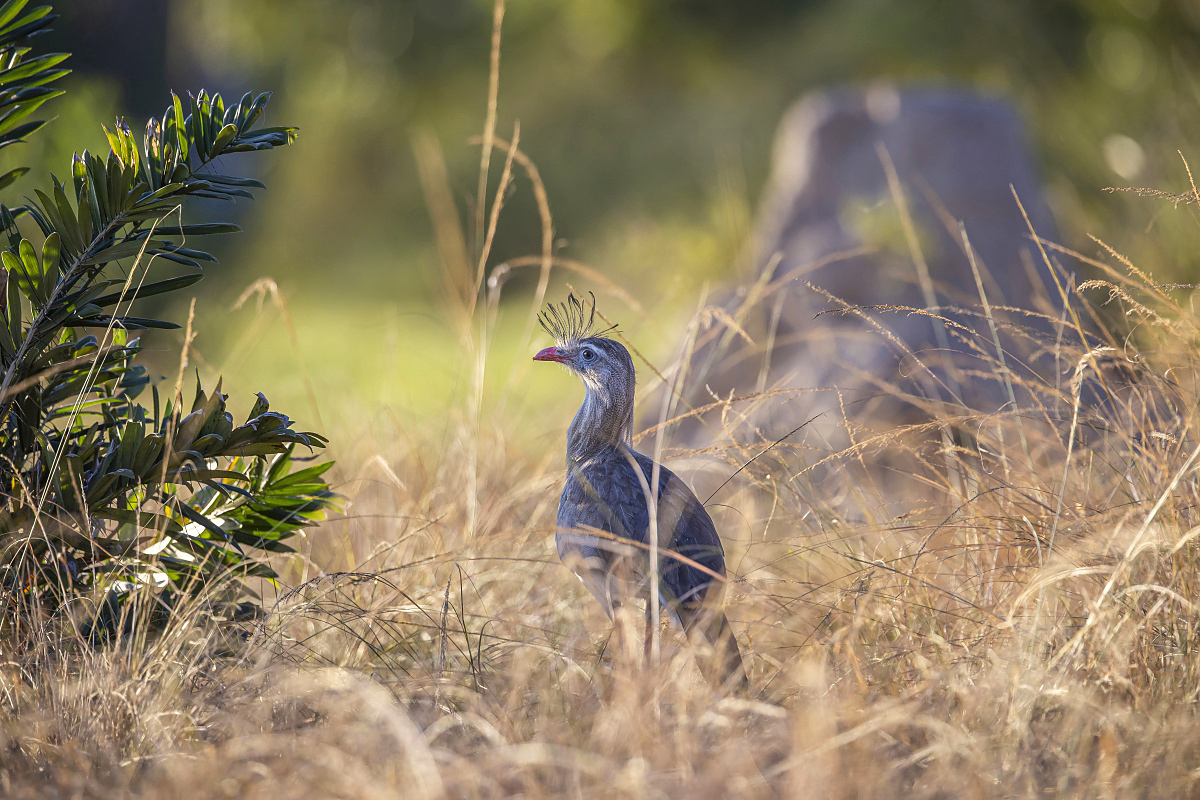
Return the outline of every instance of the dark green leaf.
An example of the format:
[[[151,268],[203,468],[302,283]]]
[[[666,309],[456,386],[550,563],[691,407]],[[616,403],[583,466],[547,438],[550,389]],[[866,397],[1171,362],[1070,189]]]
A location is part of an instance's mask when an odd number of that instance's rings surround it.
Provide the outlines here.
[[[17,167],[7,172],[0,176],[0,189],[4,189],[29,172],[29,167]]]
[[[130,301],[134,299],[152,296],[186,288],[198,282],[204,277],[202,273],[197,273],[145,284],[140,287],[132,286],[122,299],[121,292],[115,292],[104,295],[94,300],[95,304],[102,307],[108,306],[123,300]]]

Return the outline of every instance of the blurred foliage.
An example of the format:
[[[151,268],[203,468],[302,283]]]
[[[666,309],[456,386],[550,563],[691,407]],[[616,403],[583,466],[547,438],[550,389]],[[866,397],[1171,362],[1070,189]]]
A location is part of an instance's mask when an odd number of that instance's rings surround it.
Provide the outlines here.
[[[748,244],[755,208],[768,174],[774,129],[783,111],[807,90],[879,83],[966,86],[1010,99],[1024,115],[1061,240],[1089,249],[1085,235],[1122,231],[1117,247],[1139,264],[1162,264],[1159,280],[1196,280],[1200,259],[1184,237],[1195,222],[1186,212],[1126,195],[1103,194],[1104,186],[1151,186],[1179,193],[1187,186],[1178,151],[1200,164],[1200,6],[1192,0],[907,0],[750,0],[741,4],[709,0],[510,0],[504,21],[497,134],[509,139],[520,121],[521,147],[539,167],[554,218],[556,250],[653,299],[661,317],[693,309],[703,288],[743,278],[754,268]],[[493,6],[491,0],[169,0],[165,71],[190,85],[216,85],[228,94],[262,83],[282,88],[279,113],[305,130],[301,156],[268,166],[274,201],[254,210],[254,236],[221,257],[240,280],[203,287],[206,302],[227,306],[254,278],[272,276],[292,307],[303,349],[324,346],[351,325],[364,346],[353,359],[312,361],[315,382],[351,390],[355,379],[379,380],[388,340],[429,339],[421,328],[443,324],[430,307],[441,268],[412,145],[414,132],[431,133],[441,144],[462,221],[474,215],[480,148],[468,142],[484,128]],[[540,250],[539,217],[526,175],[519,170],[492,249],[491,265]],[[224,341],[201,340],[201,348],[218,366],[228,357],[301,393],[294,370],[277,369],[281,348],[299,354],[295,337],[279,329],[258,337],[266,351],[257,357],[234,329]],[[398,355],[443,388],[455,382],[438,354],[415,354],[401,344]],[[137,106],[130,80],[98,71],[68,78],[102,86],[124,106]],[[536,270],[523,270],[505,287],[507,299],[528,293]],[[138,2],[110,0],[107,14],[136,18]],[[495,187],[502,157],[494,157],[491,182]],[[437,407],[421,391],[412,402]]]
[[[804,91],[837,84],[879,81],[963,84],[1011,98],[1026,115],[1060,227],[1072,236],[1103,230],[1129,208],[1098,191],[1133,181],[1182,189],[1177,149],[1187,151],[1200,127],[1200,7],[1190,0],[1075,0],[999,3],[984,0],[725,2],[690,0],[647,4],[623,0],[529,1],[508,3],[501,71],[500,134],[521,120],[523,147],[539,165],[566,250],[617,275],[653,278],[655,291],[681,276],[691,288],[706,279],[729,276],[767,170],[771,135],[781,111]],[[464,144],[482,128],[492,3],[487,0],[321,2],[317,0],[175,0],[176,31],[197,31],[186,39],[198,67],[227,81],[278,80],[287,88],[288,115],[313,128],[308,159],[284,166],[289,198],[271,207],[272,229],[311,230],[330,215],[364,232],[353,252],[338,255],[356,286],[411,288],[414,255],[428,254],[428,229],[407,139],[413,126],[430,127],[444,143],[457,190],[471,197],[478,151]],[[496,243],[496,261],[537,250],[537,216],[524,186],[513,199]],[[312,246],[333,257],[338,242],[305,239],[279,255],[277,275],[313,264]],[[314,166],[340,178],[337,202],[299,185]]]
[[[179,328],[175,323],[130,313],[137,300],[186,289],[202,278],[201,263],[215,260],[193,242],[240,229],[228,223],[183,224],[182,203],[189,198],[248,198],[261,181],[216,172],[229,154],[270,150],[294,141],[294,127],[256,127],[270,96],[248,94],[226,107],[220,95],[199,94],[174,101],[160,119],[148,121],[142,147],[122,120],[104,131],[110,147],[106,158],[85,150],[72,158],[68,183],[57,180],[20,206],[0,205],[2,281],[0,296],[0,471],[4,486],[0,507],[0,592],[5,600],[0,630],[55,612],[82,597],[101,602],[90,631],[111,632],[125,616],[121,606],[140,589],[154,592],[160,604],[181,596],[241,595],[243,579],[276,577],[261,551],[291,551],[285,541],[322,516],[332,497],[322,476],[329,463],[292,471],[293,447],[324,447],[322,436],[297,431],[259,395],[245,423],[236,426],[219,386],[208,394],[198,384],[187,413],[179,386],[164,405],[138,357],[142,347],[129,331]],[[33,54],[26,41],[55,19],[49,7],[9,0],[0,7],[0,147],[4,154],[47,123],[32,116],[60,94],[66,54]],[[0,188],[8,186],[29,169],[8,164]],[[149,386],[153,405],[137,402]]]

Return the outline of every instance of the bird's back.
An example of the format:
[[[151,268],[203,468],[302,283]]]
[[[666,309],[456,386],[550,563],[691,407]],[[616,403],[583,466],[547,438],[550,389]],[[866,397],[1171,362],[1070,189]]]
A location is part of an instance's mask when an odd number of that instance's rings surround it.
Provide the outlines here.
[[[560,558],[573,568],[609,613],[636,588],[626,585],[631,581],[644,582],[648,557],[649,511],[639,471],[648,487],[653,485],[653,460],[622,445],[602,448],[569,470],[558,512],[556,543]],[[688,610],[701,606],[716,576],[725,576],[724,553],[711,518],[689,487],[668,469],[659,466],[657,508],[661,597],[674,617],[689,616]],[[580,532],[590,528],[611,534],[607,537]]]

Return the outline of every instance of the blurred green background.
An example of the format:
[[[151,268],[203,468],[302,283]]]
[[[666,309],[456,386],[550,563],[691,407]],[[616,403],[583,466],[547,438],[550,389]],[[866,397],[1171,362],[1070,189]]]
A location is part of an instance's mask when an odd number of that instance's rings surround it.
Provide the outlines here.
[[[748,276],[747,238],[768,171],[774,129],[783,111],[803,93],[816,88],[884,82],[971,87],[1008,98],[1024,116],[1063,243],[1095,253],[1088,232],[1111,243],[1161,280],[1200,280],[1195,215],[1164,203],[1101,192],[1107,186],[1151,186],[1180,193],[1188,187],[1178,150],[1200,168],[1200,2],[1182,0],[510,0],[505,19],[497,133],[507,139],[519,119],[522,149],[537,163],[549,194],[558,254],[585,262],[635,293],[659,325],[605,297],[609,311],[651,356],[671,351],[670,322],[694,311],[703,291]],[[439,309],[440,263],[414,157],[413,135],[430,134],[441,144],[463,221],[472,218],[480,149],[467,141],[483,131],[493,6],[484,0],[89,0],[59,4],[57,31],[36,46],[74,52],[66,96],[48,106],[58,120],[11,157],[35,167],[16,189],[18,196],[45,182],[48,171],[65,177],[72,149],[104,147],[99,123],[124,114],[139,131],[144,118],[165,108],[169,92],[273,90],[267,123],[299,125],[299,143],[259,161],[268,188],[255,201],[199,213],[238,221],[247,231],[222,243],[221,262],[199,286],[197,362],[238,394],[261,390],[295,416],[308,418],[310,384],[320,401],[324,426],[335,428],[386,406],[392,413],[436,418],[469,369]],[[526,270],[507,284],[490,372],[508,386],[510,363],[523,370],[529,354],[520,351],[536,270]],[[503,213],[490,265],[540,251],[539,216],[523,174]],[[230,310],[241,292],[263,276],[276,281],[294,324],[294,338],[274,304]],[[169,375],[181,335],[151,339]],[[543,371],[536,386],[573,391],[566,377]]]

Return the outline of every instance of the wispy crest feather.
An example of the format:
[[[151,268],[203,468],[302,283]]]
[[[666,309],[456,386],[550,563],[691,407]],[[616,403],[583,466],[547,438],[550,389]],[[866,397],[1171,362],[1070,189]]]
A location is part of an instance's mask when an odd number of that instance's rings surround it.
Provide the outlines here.
[[[554,338],[558,347],[566,347],[569,343],[591,336],[602,336],[615,328],[616,325],[599,332],[593,331],[596,314],[595,310],[596,302],[594,293],[588,292],[590,301],[582,300],[571,293],[565,303],[556,304],[550,303],[544,311],[539,314],[538,321],[542,328]]]

